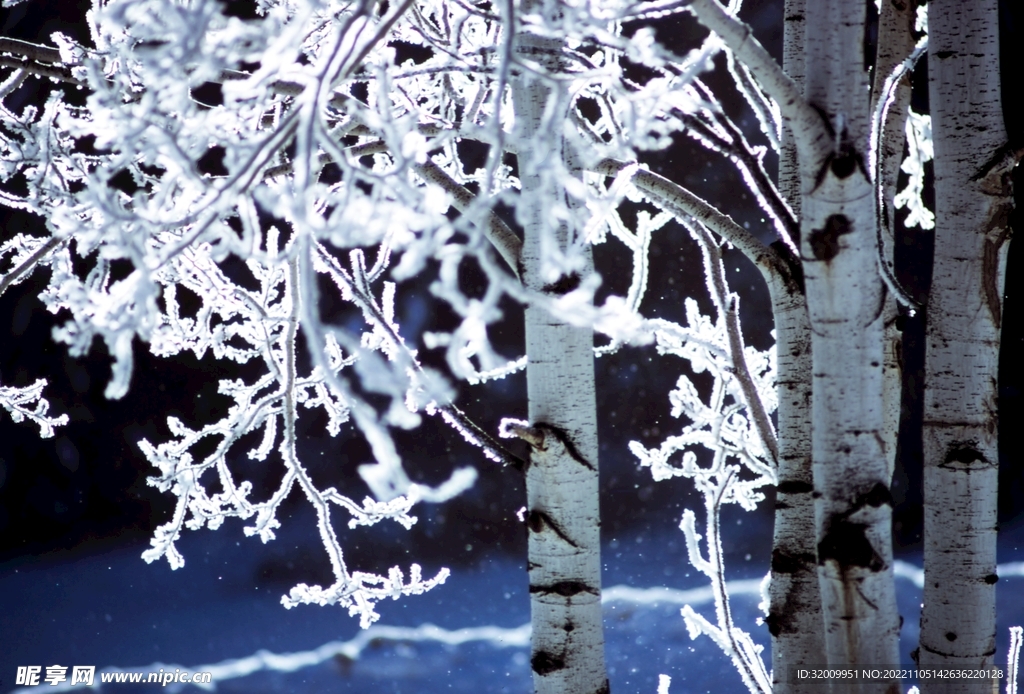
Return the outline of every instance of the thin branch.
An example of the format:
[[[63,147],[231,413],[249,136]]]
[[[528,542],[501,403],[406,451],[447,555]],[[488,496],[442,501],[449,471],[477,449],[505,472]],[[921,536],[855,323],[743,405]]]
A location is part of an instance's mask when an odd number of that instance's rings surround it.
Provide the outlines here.
[[[372,297],[367,295],[364,289],[366,281],[359,281],[353,277],[338,263],[336,258],[320,243],[316,242],[315,247],[318,258],[326,266],[328,273],[339,287],[349,292],[366,317],[387,336],[388,340],[396,351],[400,350],[414,370],[421,371],[420,365],[413,357],[401,337],[381,313]],[[507,466],[520,470],[524,469],[525,462],[492,437],[456,406],[450,404],[435,406],[443,419],[465,436],[469,434],[477,439],[476,444],[484,450],[493,459]]]
[[[437,74],[445,74],[453,72],[468,74],[493,74],[494,70],[485,66],[471,65],[460,66],[447,64],[425,68],[417,69],[393,75],[388,79],[395,80],[405,79],[418,76]]]
[[[928,49],[928,38],[926,34],[917,44],[908,58],[896,66],[885,81],[872,118],[869,154],[869,165],[875,180],[876,198],[875,203],[877,222],[877,246],[879,271],[888,288],[899,302],[914,311],[921,307],[900,284],[894,273],[891,260],[891,254],[886,251],[886,241],[894,238],[890,223],[890,217],[886,210],[886,186],[883,168],[885,164],[884,157],[880,156],[881,139],[888,116],[889,109],[895,99],[900,80],[913,69],[916,63]]]
[[[738,313],[738,297],[730,293],[724,271],[721,250],[706,229],[699,225],[689,225],[695,238],[701,246],[705,259],[705,272],[707,276],[708,286],[725,326],[728,337],[733,376],[739,386],[748,412],[754,424],[763,449],[770,456],[773,469],[777,469],[779,458],[777,437],[769,415],[751,375],[746,360]]]
[[[476,8],[462,0],[455,0],[456,4],[457,4],[471,14],[479,16],[490,21],[501,21],[501,18],[497,15]]]
[[[707,142],[708,146],[729,158],[739,171],[751,193],[755,196],[761,208],[773,221],[780,239],[796,253],[795,239],[799,238],[799,222],[791,209],[765,171],[760,157],[753,151],[739,127],[719,108],[717,103],[712,103],[707,111],[716,123],[731,139],[723,138],[697,115],[682,114],[683,123],[698,132],[701,139]],[[707,90],[704,97],[712,96]]]
[[[517,278],[520,276],[522,241],[493,210],[488,212],[488,222],[484,229],[484,234],[505,261]],[[476,198],[468,189],[457,182],[429,158],[423,163],[414,165],[415,170],[424,180],[437,184],[452,196],[454,207],[460,211],[465,211],[471,206]]]
[[[339,67],[339,71],[331,77],[329,88],[333,87],[336,82],[348,76],[353,69],[362,65],[370,51],[383,39],[395,24],[413,4],[413,0],[402,0],[400,5],[377,25],[377,30],[372,38],[366,42],[354,59],[343,62]],[[347,68],[342,72],[341,67]]]
[[[459,431],[465,437],[467,433],[477,438],[476,442],[471,442],[484,449],[495,460],[505,466],[510,467],[520,472],[525,472],[527,462],[509,450],[480,427],[460,409],[452,404],[436,408],[442,413],[442,418]]]
[[[685,1],[672,1],[665,3],[654,2],[641,6],[636,7],[632,11],[624,13],[620,16],[620,21],[636,21],[661,18],[688,10],[689,2]]]
[[[766,245],[724,213],[682,186],[656,173],[640,168],[632,178],[633,185],[659,205],[683,220],[693,219],[707,226],[710,230],[741,251],[761,272],[770,286],[780,282],[792,292],[802,292],[802,277],[798,258],[781,243]],[[610,159],[604,159],[591,169],[595,172],[613,177],[631,164]]]
[[[66,243],[66,239],[53,237],[43,244],[34,252],[20,265],[14,268],[0,279],[0,297],[12,286],[18,283],[26,276],[31,273],[42,260],[53,251]]]
[[[502,104],[506,88],[509,83],[510,69],[514,55],[515,27],[515,3],[511,0],[505,0],[504,4],[505,16],[506,21],[503,30],[503,40],[501,48],[501,59],[499,63],[498,79],[493,95],[494,99],[493,112],[495,143],[489,143],[488,156],[485,168],[484,186],[483,191],[489,195],[493,187],[495,172],[500,164],[505,152],[505,133],[501,122]]]
[[[498,252],[517,278],[520,278],[520,270],[522,241],[493,210],[488,213],[487,224],[484,229],[484,234]],[[424,180],[440,186],[452,196],[454,207],[461,212],[468,209],[477,198],[470,190],[456,181],[429,158],[423,164],[415,163],[413,168]],[[356,157],[387,151],[387,147],[381,140],[354,146],[345,151]],[[418,127],[419,133],[431,136],[438,135],[447,129],[429,124]],[[265,175],[269,177],[287,174],[291,171],[291,164],[283,164],[268,170]],[[368,134],[374,132],[368,128],[364,129],[356,126],[348,134]],[[337,100],[348,102],[352,99],[346,95],[336,94],[331,101],[333,106]],[[275,83],[289,90],[294,86],[301,89],[300,85],[289,83]],[[321,155],[320,160],[323,164],[330,163],[331,159],[328,155]]]
[[[747,102],[757,117],[763,133],[769,141],[774,151],[779,153],[780,147],[781,116],[777,105],[763,93],[745,65],[737,61],[731,51],[726,51],[728,69],[737,89]]]
[[[714,497],[705,492],[709,562],[715,570],[712,582],[720,630],[730,645],[734,661],[738,660],[744,669],[741,674],[746,683],[758,685],[761,692],[766,691],[763,663],[759,669],[746,658],[746,653],[737,642],[734,628],[722,554],[721,533],[721,505],[736,472],[734,468],[728,472],[724,479],[719,484]]]

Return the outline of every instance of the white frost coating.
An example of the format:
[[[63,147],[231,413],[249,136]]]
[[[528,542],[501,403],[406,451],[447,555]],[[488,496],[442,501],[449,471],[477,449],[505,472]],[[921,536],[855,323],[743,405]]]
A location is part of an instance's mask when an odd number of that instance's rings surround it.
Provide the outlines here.
[[[173,519],[158,529],[146,557],[184,563],[174,544],[183,528],[217,527],[232,515],[247,519],[245,533],[270,542],[280,526],[275,510],[297,486],[315,509],[326,553],[363,619],[372,616],[372,601],[431,583],[394,574],[369,578],[346,567],[330,512],[340,508],[351,526],[391,519],[408,528],[415,502],[445,498],[470,484],[472,471],[457,471],[437,490],[412,484],[390,430],[417,426],[423,413],[438,414],[472,444],[501,460],[500,450],[449,406],[457,391],[446,377],[421,366],[417,348],[441,346],[454,378],[478,383],[523,368],[495,351],[487,334],[506,298],[531,306],[534,326],[553,317],[566,330],[539,353],[555,361],[566,356],[561,339],[579,348],[568,361],[583,365],[595,328],[612,338],[604,350],[656,341],[661,354],[681,356],[718,384],[711,394],[680,380],[670,397],[676,416],[696,417],[679,436],[654,450],[632,449],[661,478],[690,475],[715,502],[753,506],[795,437],[780,407],[778,457],[772,451],[775,357],[742,347],[741,336],[691,321],[691,327],[642,315],[651,240],[670,214],[686,225],[692,215],[734,243],[779,284],[786,282],[780,256],[708,204],[635,163],[610,171],[607,162],[638,162],[638,152],[667,146],[695,114],[742,171],[744,181],[788,245],[799,195],[781,199],[759,165],[764,148],[746,146],[695,79],[727,45],[730,72],[773,146],[783,119],[801,143],[806,192],[824,157],[840,145],[800,91],[735,17],[740,3],[693,0],[693,12],[716,32],[685,57],[673,54],[650,26],[624,36],[622,25],[680,11],[686,3],[565,2],[549,15],[538,14],[541,3],[398,1],[377,18],[371,4],[328,0],[259,0],[261,15],[245,22],[224,15],[219,3],[170,0],[96,1],[84,46],[57,35],[0,84],[0,101],[29,80],[46,101],[40,108],[0,104],[0,181],[19,180],[0,193],[0,203],[45,218],[46,228],[5,248],[12,263],[0,280],[0,293],[45,264],[53,273],[43,299],[50,310],[70,317],[56,334],[78,356],[100,336],[115,360],[108,396],[120,397],[128,387],[136,337],[159,357],[182,353],[246,365],[245,378],[226,378],[220,387],[232,408],[202,421],[169,421],[165,441],[145,445],[159,473],[153,483],[178,497]],[[358,479],[344,479],[344,489],[314,485],[296,451],[295,420],[311,408],[321,412],[330,436],[362,435],[373,450]],[[423,345],[407,345],[397,326],[416,276],[438,267],[431,289],[459,323]],[[610,232],[626,246],[633,268],[627,295],[591,306],[598,283],[588,264],[588,245]],[[512,242],[496,247],[511,269],[496,261],[487,228],[498,200],[523,220],[541,217],[536,246],[524,252],[522,286]],[[571,413],[560,425],[561,403],[532,395],[530,422],[579,428],[569,438],[597,466],[588,421]],[[284,466],[281,483],[265,500],[231,466],[244,451],[254,464]],[[812,373],[790,358],[808,345],[780,335],[780,386],[791,400],[810,400],[793,377]],[[698,565],[720,574],[711,530],[705,558],[691,515],[689,541]],[[814,95],[837,133],[859,118],[853,110]],[[469,140],[491,147],[486,167],[470,171],[459,150]],[[838,21],[805,33],[837,57],[850,46],[829,43],[828,32],[854,23]],[[79,86],[88,101],[70,104],[45,80],[53,78]],[[794,294],[774,303],[777,327],[803,310]],[[469,296],[459,282],[469,264],[484,277],[482,291]],[[196,87],[220,82],[223,103],[199,104]],[[508,86],[532,79],[539,87],[526,107]],[[634,229],[617,205],[622,198],[643,206]],[[335,303],[351,318],[342,329],[320,313]],[[556,43],[512,51],[525,34]],[[330,599],[333,587],[305,589],[302,600]],[[431,166],[452,181],[450,186],[423,177]],[[310,349],[308,369],[296,356],[297,340]],[[395,63],[413,45],[421,62]],[[839,62],[860,72],[863,62],[843,54]],[[518,155],[519,181],[505,155]],[[809,228],[820,229],[824,216],[812,214]],[[736,311],[723,294],[720,312]],[[749,383],[736,372],[745,362]]]
[[[710,488],[707,475],[716,473],[698,467],[694,446],[735,458],[757,475],[752,481],[735,480],[730,486],[729,503],[739,503],[750,511],[764,496],[756,489],[773,482],[774,478],[753,423],[746,415],[738,385],[733,377],[724,315],[715,323],[700,313],[695,301],[689,298],[684,302],[689,326],[674,331],[666,329],[656,332],[658,352],[686,359],[695,374],[707,372],[715,378],[712,392],[705,402],[687,375],[680,375],[675,388],[669,395],[673,417],[685,417],[689,422],[678,435],[670,436],[656,449],[646,449],[637,441],[630,442],[629,447],[642,466],[649,467],[656,481],[683,476],[693,478],[699,489]],[[768,413],[775,409],[774,389],[775,367],[774,350],[760,352],[748,347],[745,353],[746,360]],[[681,465],[669,462],[678,451],[683,457]]]
[[[915,26],[914,28],[915,32],[928,33],[928,4],[921,4],[916,8]]]
[[[527,362],[527,358],[523,356],[500,367],[486,371],[482,371],[467,377],[467,382],[473,385],[490,381],[502,379],[509,375],[523,371],[526,367]]]
[[[517,429],[529,428],[529,422],[513,418],[503,418],[499,425],[499,436],[502,438],[515,438],[518,436],[514,430]]]
[[[48,416],[49,402],[42,396],[42,392],[47,383],[47,379],[38,379],[33,384],[24,387],[0,386],[0,406],[8,412],[14,422],[19,423],[27,419],[39,426],[41,438],[50,438],[54,436],[54,427],[66,425],[69,420],[67,414],[63,414],[56,417]]]
[[[1024,641],[1024,629],[1020,626],[1014,626],[1010,628],[1011,641],[1008,652],[1007,659],[1007,681],[1006,694],[1017,694],[1019,660],[1022,644]]]
[[[387,577],[348,570],[342,559],[342,549],[330,523],[329,509],[332,504],[348,512],[350,528],[391,519],[408,528],[417,520],[408,513],[417,501],[444,501],[471,486],[476,476],[475,470],[461,469],[437,489],[406,483],[400,494],[378,501],[367,497],[361,505],[331,487],[316,489],[296,457],[294,426],[297,405],[326,410],[328,434],[335,437],[351,416],[352,396],[333,387],[332,378],[357,360],[345,357],[335,333],[324,340],[324,359],[304,378],[295,371],[295,338],[300,310],[297,262],[282,268],[277,260],[276,239],[269,238],[266,265],[252,257],[247,265],[262,289],[256,294],[234,286],[209,258],[186,248],[181,256],[189,262],[171,264],[164,273],[166,314],[162,318],[151,347],[156,354],[173,354],[188,348],[200,356],[210,348],[216,356],[242,362],[261,356],[270,371],[250,385],[241,379],[221,381],[220,392],[236,401],[222,420],[195,431],[174,417],[167,420],[174,439],[156,446],[143,439],[139,447],[162,474],[148,479],[150,484],[180,497],[172,520],[157,530],[151,546],[142,556],[149,563],[165,555],[173,569],[185,563],[175,546],[183,527],[217,529],[226,517],[255,518],[254,524],[244,528],[247,536],[258,535],[264,543],[275,538],[277,509],[297,483],[319,512],[321,536],[334,568],[337,583],[329,587],[298,585],[282,601],[287,608],[300,603],[341,604],[358,616],[364,628],[378,617],[372,606],[382,598],[421,593],[444,581],[446,569],[430,580],[421,580],[419,566],[413,565],[408,583],[396,566]],[[249,451],[250,459],[265,460],[277,444],[287,470],[276,492],[267,501],[250,501],[251,482],[236,483],[228,468],[228,456],[237,440],[247,433],[262,430],[261,442]],[[374,314],[372,300],[363,300],[373,331],[363,334],[357,348],[349,338],[347,347],[359,355],[359,350],[378,349],[394,360],[407,354],[394,337],[393,285],[384,284],[383,309]],[[180,285],[209,301],[194,318],[181,316],[176,294]],[[207,437],[220,441],[214,451],[201,461],[194,461],[190,450]],[[207,471],[213,473],[223,491],[209,495],[199,481]],[[391,476],[372,481],[371,488],[394,489]],[[364,466],[360,471],[371,476],[388,467]],[[360,257],[353,257],[355,277],[362,277]],[[224,322],[211,329],[211,319],[219,314]],[[283,419],[285,430],[278,435],[277,418]]]
[[[588,208],[605,212],[634,257],[629,295],[592,308],[596,277],[583,277],[582,289],[555,298],[519,284],[492,257],[484,228],[494,200],[457,188],[474,185],[500,198],[524,186],[500,159],[503,142],[515,148],[523,120],[507,89],[493,89],[494,55],[501,57],[497,81],[510,86],[513,31],[502,25],[500,4],[485,11],[447,0],[396,4],[378,18],[365,3],[267,0],[251,22],[226,16],[218,3],[165,0],[111,0],[95,3],[83,44],[56,34],[53,47],[24,44],[29,67],[3,79],[0,101],[25,82],[43,77],[45,103],[41,108],[0,105],[0,181],[23,176],[28,194],[0,193],[1,203],[46,218],[44,236],[17,235],[0,246],[0,294],[43,265],[53,270],[42,299],[51,312],[69,317],[54,333],[75,357],[86,353],[99,336],[114,361],[107,397],[123,397],[130,384],[136,338],[159,358],[182,354],[246,366],[245,376],[224,378],[218,387],[231,406],[203,421],[168,418],[164,441],[144,441],[141,449],[158,471],[149,483],[177,497],[174,513],[155,533],[146,560],[166,557],[173,568],[185,562],[175,545],[183,529],[218,528],[228,516],[246,519],[245,533],[269,543],[280,527],[276,509],[296,487],[317,510],[318,529],[340,585],[363,581],[347,567],[329,512],[340,507],[356,527],[390,519],[408,527],[414,502],[446,500],[471,484],[475,473],[460,469],[436,490],[411,484],[389,430],[417,426],[422,413],[438,415],[491,458],[509,459],[450,405],[457,392],[445,377],[420,365],[416,347],[406,344],[398,327],[406,281],[434,262],[440,267],[432,291],[458,315],[458,325],[428,345],[444,346],[452,375],[476,384],[523,370],[525,357],[510,363],[491,347],[487,326],[500,319],[499,302],[509,297],[607,331],[615,344],[677,338],[686,332],[641,316],[650,238],[670,217],[664,212],[641,215],[637,229],[625,229],[614,206],[632,193],[627,170],[609,190],[584,184],[565,162],[546,168],[561,152],[549,147],[540,159],[544,189],[570,193],[548,210],[559,225],[584,230]],[[516,15],[526,26],[548,21],[570,47],[600,44],[598,53],[572,50],[562,57],[574,82],[561,106],[563,129],[543,103],[533,104],[541,139],[553,134],[587,156],[635,159],[636,148],[667,143],[677,126],[672,110],[694,108],[682,90],[720,48],[713,40],[680,59],[648,33],[623,37],[620,21],[636,8],[613,0],[573,8],[562,18]],[[357,471],[374,496],[359,503],[364,491],[314,485],[296,451],[295,421],[308,410],[322,411],[328,436],[363,435],[373,454]],[[540,273],[550,282],[561,272],[585,272],[585,244],[581,234],[558,245],[546,234],[538,246]],[[34,419],[46,434],[63,419],[48,417],[37,386],[1,391],[12,416]],[[498,145],[485,170],[467,171],[460,161],[452,126],[469,103],[464,135]],[[232,461],[243,454],[254,464],[285,465],[279,484],[266,500],[253,498],[254,485],[239,477]],[[362,327],[326,325],[317,275],[331,280],[334,300],[363,317]],[[619,64],[625,54],[659,72],[673,64],[678,71],[638,86]],[[468,297],[459,284],[460,269],[474,261],[488,281],[482,296]],[[89,97],[85,106],[70,104],[44,80],[52,77],[73,84]],[[396,45],[415,45],[428,56],[417,64],[395,65]],[[221,84],[222,103],[198,103],[195,88],[208,82]],[[600,92],[599,117],[584,116],[575,101],[589,91]],[[432,166],[453,180],[456,190],[411,175]],[[373,612],[357,591],[350,596],[364,618]],[[309,368],[295,355],[300,333],[309,353]],[[386,398],[380,413],[360,393]],[[300,591],[303,600],[345,593]],[[340,172],[329,181],[322,175],[328,162]],[[441,33],[423,34],[423,21]],[[461,215],[448,218],[455,200]]]
[[[688,298],[685,303],[688,325],[683,335],[667,331],[658,331],[658,351],[685,358],[694,373],[708,372],[714,379],[710,395],[706,402],[689,378],[682,374],[669,396],[674,417],[684,416],[689,422],[680,434],[667,438],[658,449],[647,449],[637,441],[630,442],[629,448],[658,481],[680,476],[690,478],[704,498],[706,525],[706,552],[701,550],[694,512],[686,508],[681,524],[691,565],[710,579],[709,595],[713,597],[716,610],[716,625],[697,614],[687,604],[682,611],[691,639],[706,633],[732,660],[749,691],[766,694],[773,689],[758,648],[747,633],[732,623],[729,595],[732,584],[725,582],[719,521],[722,505],[734,502],[751,511],[764,496],[758,489],[776,481],[772,460],[747,409],[747,399],[737,378],[739,359],[754,386],[761,405],[769,415],[776,407],[773,387],[775,376],[774,350],[762,353],[747,347],[742,357],[735,354],[737,343],[729,339],[729,311],[725,304],[728,288],[720,269],[720,258],[708,248],[706,273],[719,315],[715,322],[700,313],[694,300]],[[700,465],[695,449],[703,449],[712,455],[710,464]],[[748,591],[762,595],[763,580],[750,580]],[[681,464],[670,460],[678,453],[682,454]],[[740,479],[740,468],[746,468],[746,479]]]
[[[900,168],[909,176],[906,187],[895,196],[894,205],[897,209],[907,207],[909,213],[905,222],[906,227],[918,226],[925,230],[935,229],[935,214],[928,209],[923,200],[925,171],[924,164],[934,158],[932,138],[931,116],[918,114],[910,110],[906,125],[906,138],[908,146],[908,154]]]
[[[281,604],[289,609],[300,604],[316,604],[321,606],[339,604],[348,608],[349,614],[360,618],[360,626],[365,629],[380,617],[373,608],[376,602],[388,598],[397,599],[401,596],[421,594],[446,581],[451,572],[443,567],[433,579],[423,580],[421,566],[412,563],[408,582],[399,567],[392,567],[387,577],[356,571],[345,584],[337,583],[327,588],[301,583],[292,588],[289,594],[281,598]]]

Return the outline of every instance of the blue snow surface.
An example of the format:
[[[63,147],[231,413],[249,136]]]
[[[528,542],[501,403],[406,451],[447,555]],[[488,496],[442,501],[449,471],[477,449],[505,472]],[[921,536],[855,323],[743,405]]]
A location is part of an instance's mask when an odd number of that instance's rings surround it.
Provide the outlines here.
[[[186,558],[185,568],[172,572],[165,561],[147,565],[138,556],[147,547],[142,543],[90,554],[65,553],[0,565],[0,693],[14,691],[17,666],[86,665],[130,671],[223,668],[233,659],[301,653],[315,663],[287,672],[259,669],[245,676],[214,680],[217,692],[260,694],[351,692],[428,694],[434,692],[478,694],[532,691],[526,633],[529,607],[524,558],[494,555],[455,569],[445,584],[427,594],[380,603],[381,625],[412,628],[428,623],[450,630],[490,625],[516,631],[503,632],[514,644],[475,640],[457,646],[407,639],[371,638],[355,657],[345,657],[343,643],[359,636],[358,621],[336,607],[301,606],[288,611],[280,605],[281,589],[260,588],[254,577],[265,547],[229,524],[217,531],[186,532],[179,546]],[[691,641],[682,619],[678,600],[655,603],[620,600],[605,602],[606,654],[612,692],[656,694],[659,674],[672,676],[672,694],[746,690],[728,658],[705,635]],[[682,533],[655,537],[650,532],[609,539],[604,548],[604,587],[706,589],[708,581],[687,564]],[[728,579],[741,591],[732,598],[734,622],[765,647],[762,656],[770,663],[767,627],[757,625],[759,597],[753,587],[767,570],[767,552],[737,554],[726,541]],[[1024,522],[1000,535],[1000,561],[1010,574],[999,581],[999,660],[1005,663],[1010,625],[1024,623],[1024,564],[1006,565],[1024,558]],[[920,556],[902,555],[904,575],[897,578],[899,609],[905,619],[900,650],[907,666],[917,638],[921,590],[908,575],[909,564],[920,568]],[[770,523],[750,523],[742,532],[755,537],[757,547],[770,548]],[[110,684],[102,689],[127,694],[156,691],[154,684]],[[693,608],[715,623],[714,605],[692,592]],[[194,686],[170,685],[167,691],[199,692]],[[22,691],[46,692],[60,689],[45,684]],[[423,573],[430,576],[440,567],[427,565]]]

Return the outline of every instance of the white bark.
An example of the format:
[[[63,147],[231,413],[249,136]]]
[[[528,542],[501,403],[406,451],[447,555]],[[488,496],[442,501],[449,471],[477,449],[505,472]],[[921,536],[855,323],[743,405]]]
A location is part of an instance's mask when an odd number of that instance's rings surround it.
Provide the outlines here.
[[[811,335],[802,275],[786,283],[770,284],[776,333],[779,449],[779,464],[767,623],[772,637],[772,663],[773,691],[777,694],[811,694],[821,688],[817,683],[791,679],[791,668],[798,664],[826,663],[821,597],[818,579],[811,445],[812,432],[811,380],[808,376],[812,371]],[[805,70],[805,22],[806,0],[785,0],[784,12],[783,69],[802,92]],[[796,144],[789,126],[783,128],[778,173],[779,188],[798,219],[801,213],[800,178]],[[802,273],[795,258],[794,268]]]
[[[783,70],[802,93],[804,83],[805,59],[804,51],[805,39],[805,16],[807,0],[785,0],[784,7],[783,52]],[[784,125],[780,144],[778,181],[780,190],[795,215],[800,218],[800,182],[796,146],[791,129]]]
[[[962,3],[955,0],[937,0],[930,4],[930,46],[929,73],[935,158],[936,222],[933,278],[928,303],[924,421],[925,581],[919,656],[921,665],[948,667],[991,667],[995,653],[995,614],[997,481],[998,473],[996,387],[1003,280],[1009,233],[1007,218],[1012,204],[1009,175],[1013,160],[1006,154],[1006,138],[1000,103],[997,0]],[[923,692],[990,692],[998,683],[975,681],[922,682]]]
[[[775,320],[778,378],[779,483],[777,488],[769,596],[770,605],[767,621],[772,639],[773,692],[813,692],[820,688],[820,684],[791,680],[791,667],[803,663],[826,663],[820,590],[818,582],[811,446],[811,382],[808,376],[812,370],[811,336],[805,297],[802,291],[779,287],[772,290],[773,311]]]
[[[812,337],[813,365],[813,456],[819,571],[828,662],[833,665],[898,664],[898,621],[891,563],[891,499],[883,436],[882,317],[884,290],[879,274],[873,188],[865,163],[869,140],[868,93],[862,53],[864,5],[835,0],[807,4],[806,10],[806,101],[795,82],[784,74],[742,24],[731,19],[712,0],[696,0],[690,8],[701,22],[720,35],[778,103],[797,145],[801,184],[802,256]],[[855,691],[889,691],[896,683],[849,685]]]
[[[526,307],[526,343],[531,455],[526,474],[529,539],[528,556],[533,637],[531,663],[537,694],[600,694],[609,692],[604,660],[600,584],[598,452],[592,330],[568,325],[538,305]],[[565,119],[568,93],[525,72],[512,78],[522,189],[519,211],[525,234],[522,258],[523,281],[528,289],[554,296],[568,292],[591,270],[589,247],[576,248],[585,265],[559,277],[544,277],[544,261],[551,258],[552,245],[564,253],[573,242],[571,222],[555,219],[555,210],[571,208],[542,154],[553,154],[551,165],[572,168],[573,158],[558,127]],[[559,41],[522,33],[516,37],[516,54],[549,69],[557,69]]]
[[[833,142],[826,155],[801,145],[799,153],[802,185],[802,247],[813,348],[813,451],[818,531],[818,556],[828,662],[834,666],[898,665],[898,616],[892,570],[890,473],[885,458],[882,362],[884,287],[879,275],[873,184],[864,165],[869,134],[867,77],[863,69],[864,4],[830,0],[807,4],[806,99],[829,121]],[[898,692],[898,683],[841,683],[834,685],[837,691]]]

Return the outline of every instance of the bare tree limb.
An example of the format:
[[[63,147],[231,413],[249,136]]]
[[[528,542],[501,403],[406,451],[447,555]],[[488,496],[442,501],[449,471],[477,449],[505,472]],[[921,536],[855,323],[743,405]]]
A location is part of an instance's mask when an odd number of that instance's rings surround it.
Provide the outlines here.
[[[0,54],[7,54],[43,63],[60,63],[62,58],[58,49],[17,39],[5,37],[0,37]]]
[[[893,254],[894,238],[892,201],[904,142],[903,132],[909,101],[909,86],[900,84],[927,49],[928,43],[926,35],[920,40],[906,59],[896,64],[879,88],[874,105],[871,131],[870,164],[875,181],[878,252],[879,271],[887,286],[899,302],[913,310],[919,308],[918,304],[901,285],[895,275]],[[890,112],[894,102],[899,110]]]
[[[402,352],[409,360],[416,370],[420,370],[401,337],[380,311],[374,299],[366,290],[366,281],[360,281],[344,269],[333,255],[320,243],[315,242],[315,251],[319,260],[323,263],[332,279],[340,286],[344,286],[351,294],[367,318],[386,335],[393,348]],[[470,435],[477,440],[471,442],[483,449],[488,456],[502,464],[520,471],[524,471],[526,463],[487,433],[459,408],[450,403],[445,405],[437,405],[434,411],[441,414],[443,420],[461,433],[469,440]]]
[[[40,63],[30,59],[4,55],[0,55],[0,67],[8,67],[22,70],[32,74],[76,85],[83,85],[81,81],[74,77],[69,69],[57,64],[52,65]],[[0,41],[10,41],[10,39],[0,39]]]
[[[802,293],[802,278],[798,258],[781,242],[768,246],[712,205],[676,183],[660,175],[645,169],[638,169],[632,180],[633,186],[677,216],[696,219],[717,235],[737,248],[758,268],[770,286],[781,284],[789,292]],[[605,158],[591,170],[609,176],[614,176],[627,167],[627,163]]]
[[[770,143],[774,151],[779,152],[781,146],[780,141],[781,117],[777,104],[760,89],[749,70],[744,64],[737,61],[731,51],[726,51],[728,69],[734,81],[736,89],[744,98],[758,119],[762,131]]]
[[[682,114],[683,122],[694,130],[704,144],[726,156],[739,171],[764,212],[772,219],[781,240],[796,253],[795,241],[799,238],[799,221],[764,169],[761,159],[750,146],[740,129],[715,102],[700,115]],[[704,122],[701,116],[711,119],[729,138],[722,137],[715,129]],[[705,97],[712,97],[710,90],[703,90]]]
[[[498,215],[491,210],[488,214],[488,222],[484,229],[484,234],[512,270],[516,277],[520,277],[522,242],[519,238]],[[460,211],[466,211],[476,198],[473,193],[453,179],[438,165],[428,158],[423,164],[415,164],[415,170],[424,180],[437,184],[452,196],[454,205]]]
[[[11,287],[33,272],[40,262],[53,251],[67,243],[65,238],[53,237],[44,243],[20,265],[14,268],[0,279],[0,297]]]

